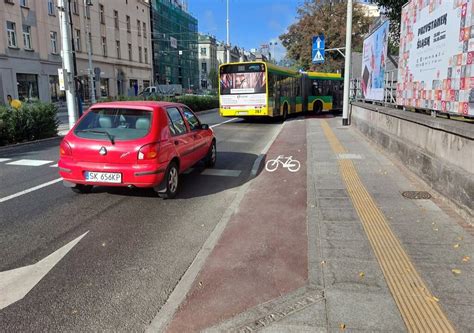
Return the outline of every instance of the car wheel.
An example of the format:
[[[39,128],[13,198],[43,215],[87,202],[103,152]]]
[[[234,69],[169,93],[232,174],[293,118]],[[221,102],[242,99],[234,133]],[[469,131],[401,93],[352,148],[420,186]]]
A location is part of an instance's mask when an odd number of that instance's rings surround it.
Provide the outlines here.
[[[164,182],[164,186],[163,190],[158,192],[158,194],[161,198],[168,199],[172,199],[176,197],[178,191],[179,183],[179,172],[178,167],[176,162],[171,162],[171,163],[168,167],[166,172]]]
[[[207,167],[211,168],[215,166],[217,157],[216,141],[213,141],[210,148],[206,158],[205,161],[206,167]]]
[[[84,194],[89,193],[92,191],[93,187],[92,185],[77,184],[73,187],[71,187],[72,191],[76,193]]]

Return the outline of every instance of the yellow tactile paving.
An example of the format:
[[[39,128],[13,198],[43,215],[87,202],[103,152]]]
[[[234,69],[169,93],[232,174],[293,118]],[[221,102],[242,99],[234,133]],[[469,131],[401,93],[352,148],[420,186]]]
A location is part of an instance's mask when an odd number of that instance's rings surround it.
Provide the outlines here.
[[[339,160],[339,165],[342,177],[346,185],[349,194],[382,270],[390,290],[403,318],[408,330],[412,332],[456,332],[437,302],[416,270],[398,239],[392,231],[385,217],[363,184],[352,161],[348,160]],[[327,121],[323,120],[322,127],[325,135],[334,153],[338,154],[347,152],[332,130]]]

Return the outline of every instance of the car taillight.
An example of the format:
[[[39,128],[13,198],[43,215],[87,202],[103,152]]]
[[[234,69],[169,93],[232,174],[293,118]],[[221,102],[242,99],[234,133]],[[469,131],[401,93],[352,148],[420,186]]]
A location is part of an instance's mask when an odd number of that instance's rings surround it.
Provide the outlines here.
[[[138,152],[138,160],[149,160],[156,159],[158,156],[159,144],[157,143],[151,143],[153,144],[148,144],[141,147]]]
[[[60,144],[60,156],[71,156],[72,154],[72,150],[68,142],[64,140],[62,140]]]

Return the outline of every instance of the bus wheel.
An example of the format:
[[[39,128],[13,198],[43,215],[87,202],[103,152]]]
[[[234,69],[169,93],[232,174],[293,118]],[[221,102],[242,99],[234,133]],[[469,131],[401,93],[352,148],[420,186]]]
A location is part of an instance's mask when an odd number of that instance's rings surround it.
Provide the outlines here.
[[[285,103],[283,108],[283,112],[282,119],[283,121],[287,121],[286,120],[288,116],[288,105],[289,104]]]
[[[323,105],[322,105],[321,101],[316,101],[313,106],[313,110],[315,113],[316,114],[321,114],[323,109]]]

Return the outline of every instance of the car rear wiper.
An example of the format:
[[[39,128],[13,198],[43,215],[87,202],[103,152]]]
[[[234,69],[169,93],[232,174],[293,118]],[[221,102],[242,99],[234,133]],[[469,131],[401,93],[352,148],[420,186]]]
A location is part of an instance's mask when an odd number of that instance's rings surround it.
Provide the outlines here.
[[[83,129],[85,130],[79,130],[76,132],[83,132],[96,133],[103,134],[107,135],[107,136],[113,145],[115,143],[114,141],[114,137],[108,132],[104,130],[104,131],[88,129]]]

